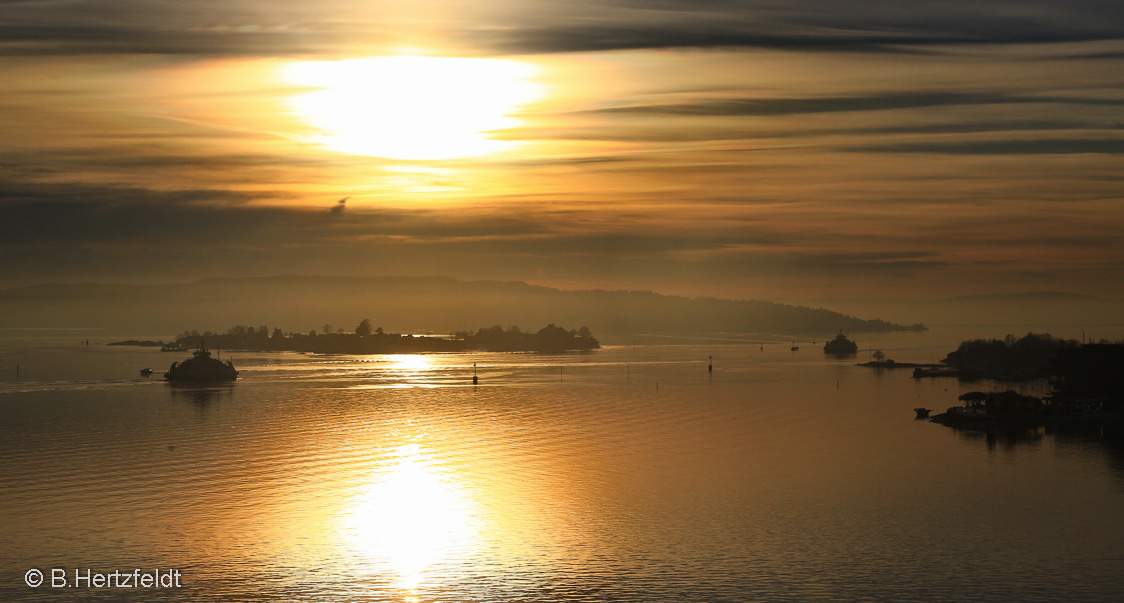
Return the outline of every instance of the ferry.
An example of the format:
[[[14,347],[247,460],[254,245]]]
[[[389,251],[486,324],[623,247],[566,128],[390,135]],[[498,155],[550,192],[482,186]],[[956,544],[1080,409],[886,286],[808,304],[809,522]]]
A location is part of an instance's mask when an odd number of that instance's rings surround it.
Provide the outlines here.
[[[235,368],[230,360],[223,362],[212,357],[210,351],[201,343],[199,349],[193,352],[193,358],[179,362],[174,362],[164,374],[165,379],[171,381],[199,382],[230,381],[237,379],[239,373]]]

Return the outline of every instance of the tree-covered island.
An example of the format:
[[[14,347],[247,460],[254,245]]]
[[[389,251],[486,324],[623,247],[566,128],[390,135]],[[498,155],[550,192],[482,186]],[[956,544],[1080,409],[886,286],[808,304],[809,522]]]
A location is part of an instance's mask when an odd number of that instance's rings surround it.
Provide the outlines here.
[[[940,362],[945,365],[957,369],[961,378],[985,378],[1027,380],[1045,377],[1054,360],[1062,350],[1071,350],[1081,348],[1081,342],[1054,337],[1049,334],[1029,333],[1020,339],[1008,334],[1003,340],[993,339],[980,339],[964,341]]]
[[[330,325],[304,333],[283,332],[280,328],[269,329],[265,324],[259,327],[238,325],[229,329],[224,333],[186,331],[176,337],[176,342],[184,347],[191,348],[202,346],[232,350],[292,351],[333,354],[389,354],[439,352],[455,352],[472,350],[493,351],[522,351],[545,352],[583,351],[600,348],[600,344],[587,327],[571,331],[551,324],[536,331],[524,331],[515,325],[505,328],[501,325],[470,331],[458,331],[446,337],[390,333],[379,327],[373,327],[370,319],[363,319],[353,330],[335,329]]]
[[[1102,339],[1099,343],[1084,343],[1041,335],[1029,334],[1020,340],[1010,336],[1003,340],[980,340],[966,341],[942,362],[969,371],[972,375],[1000,379],[1048,378],[1052,391],[1041,399],[1010,390],[1000,392],[974,391],[962,394],[958,399],[964,404],[930,418],[935,422],[956,427],[1001,428],[1020,428],[1047,425],[1079,424],[1121,427],[1124,423],[1124,380],[1120,376],[1120,367],[1124,365],[1124,342],[1114,344]]]

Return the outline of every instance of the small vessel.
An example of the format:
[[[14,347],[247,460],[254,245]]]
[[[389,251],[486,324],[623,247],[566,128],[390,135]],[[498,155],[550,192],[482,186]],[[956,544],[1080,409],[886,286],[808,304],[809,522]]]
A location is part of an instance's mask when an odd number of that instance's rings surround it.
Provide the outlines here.
[[[145,368],[140,370],[140,375],[143,376],[150,376],[153,374],[153,370],[150,368]]]
[[[955,367],[946,367],[934,366],[932,367],[918,367],[914,368],[912,377],[916,378],[931,377],[956,377],[960,375],[960,373]]]
[[[172,342],[161,346],[160,352],[175,352],[188,351],[187,348],[183,347],[180,343],[176,342]]]
[[[916,413],[916,419],[922,419],[929,418],[931,410],[923,407],[919,407],[914,409]]]
[[[850,340],[841,332],[835,338],[827,342],[824,347],[824,352],[828,354],[844,355],[857,353],[858,347],[856,343]]]
[[[795,341],[793,341],[792,346],[790,349],[790,351],[797,351],[799,350],[799,346],[795,345]]]
[[[199,349],[193,352],[193,357],[187,360],[172,363],[168,371],[164,373],[164,378],[170,381],[204,382],[223,381],[231,381],[236,380],[239,374],[230,360],[223,362],[212,357],[210,351],[201,343]]]

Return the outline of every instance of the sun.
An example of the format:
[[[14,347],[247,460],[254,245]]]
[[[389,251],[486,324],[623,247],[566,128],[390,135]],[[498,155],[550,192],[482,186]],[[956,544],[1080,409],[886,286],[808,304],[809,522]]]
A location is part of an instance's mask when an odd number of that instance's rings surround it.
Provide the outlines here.
[[[307,138],[314,143],[338,152],[403,160],[455,159],[495,154],[511,150],[518,143],[493,138],[497,131],[513,128],[521,123],[514,115],[524,106],[541,97],[541,86],[532,81],[537,71],[530,64],[504,59],[393,56],[335,61],[309,61],[286,64],[282,72],[283,80],[312,90],[287,99],[289,111],[315,131]]]

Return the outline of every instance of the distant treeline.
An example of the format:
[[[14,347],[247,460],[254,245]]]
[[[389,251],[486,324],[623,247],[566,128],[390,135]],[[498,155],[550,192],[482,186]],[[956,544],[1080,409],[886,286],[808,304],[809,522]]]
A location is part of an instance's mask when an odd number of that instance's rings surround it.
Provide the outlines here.
[[[373,327],[370,319],[363,319],[353,330],[335,329],[326,324],[320,331],[314,330],[304,333],[285,332],[278,328],[270,329],[265,325],[257,327],[238,325],[223,333],[186,331],[175,338],[181,346],[192,348],[202,346],[232,350],[267,350],[341,354],[415,353],[425,352],[451,352],[469,350],[558,352],[576,350],[590,350],[600,348],[600,344],[587,327],[569,330],[550,324],[535,332],[526,332],[516,326],[505,328],[501,325],[471,331],[458,331],[448,337],[424,336],[386,332],[380,327]]]
[[[960,370],[962,375],[980,377],[1025,379],[1042,377],[1055,359],[1061,349],[1075,349],[1081,347],[1081,343],[1075,340],[1068,340],[1053,337],[1049,334],[1039,334],[1029,333],[1020,339],[1016,339],[1012,334],[1002,340],[994,339],[989,340],[979,339],[962,342],[956,351],[951,352],[941,362]]]

